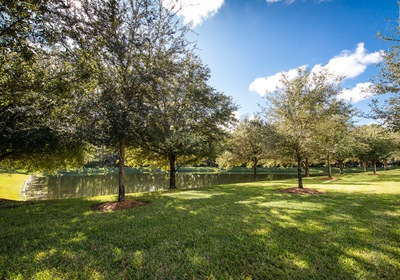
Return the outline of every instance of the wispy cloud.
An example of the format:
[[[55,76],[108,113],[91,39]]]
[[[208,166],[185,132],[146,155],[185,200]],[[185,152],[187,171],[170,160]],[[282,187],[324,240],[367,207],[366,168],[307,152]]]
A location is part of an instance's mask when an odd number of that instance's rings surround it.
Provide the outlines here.
[[[311,69],[311,72],[316,72],[324,68],[334,75],[341,76],[345,79],[349,79],[354,78],[364,73],[369,65],[379,63],[382,59],[382,52],[380,51],[368,53],[365,47],[364,43],[359,43],[354,51],[343,51],[338,55],[329,60],[329,61],[326,65],[318,64]],[[284,73],[290,76],[288,78],[294,78],[297,74],[297,68],[287,71],[278,73],[268,77],[263,77],[257,78],[249,85],[249,90],[257,93],[263,95],[274,90],[281,85],[280,80]],[[303,68],[307,66],[299,66]]]
[[[225,0],[167,0],[163,2],[164,6],[169,7],[175,7],[176,10],[178,10],[178,15],[183,17],[185,24],[192,23],[194,27],[198,25],[201,25],[203,21],[215,15],[222,6]]]
[[[358,83],[355,87],[348,89],[344,89],[341,94],[340,93],[338,97],[348,101],[351,101],[352,103],[356,103],[360,101],[373,95],[373,94],[374,93],[370,92],[370,88],[373,84],[369,82],[364,82],[366,83]]]

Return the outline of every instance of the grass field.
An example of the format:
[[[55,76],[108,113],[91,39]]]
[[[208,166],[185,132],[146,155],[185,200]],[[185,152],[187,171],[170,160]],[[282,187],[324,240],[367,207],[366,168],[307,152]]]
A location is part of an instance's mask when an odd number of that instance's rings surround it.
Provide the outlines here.
[[[21,192],[23,188],[25,181],[31,176],[27,174],[20,174],[16,173],[14,174],[4,173],[0,173],[0,199],[5,198],[11,200],[21,200]]]
[[[315,177],[304,179],[305,186],[325,192],[321,195],[301,195],[281,193],[275,190],[295,186],[296,180],[272,181],[218,186],[195,190],[162,192],[131,195],[132,199],[149,202],[146,206],[127,210],[101,213],[90,210],[92,204],[117,199],[113,197],[100,197],[68,200],[6,203],[0,206],[0,279],[400,279],[400,169],[375,174],[355,173],[335,176],[339,179],[332,182]]]

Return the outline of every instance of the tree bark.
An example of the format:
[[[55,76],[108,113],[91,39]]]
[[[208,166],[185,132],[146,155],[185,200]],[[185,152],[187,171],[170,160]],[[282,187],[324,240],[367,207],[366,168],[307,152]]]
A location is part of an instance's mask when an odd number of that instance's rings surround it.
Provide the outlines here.
[[[376,161],[373,161],[373,174],[376,174],[377,172],[377,168]]]
[[[338,161],[339,166],[340,174],[344,174],[344,162],[345,161],[339,160]]]
[[[306,157],[304,162],[303,163],[304,170],[305,174],[306,177],[310,177],[310,173],[309,162],[308,157]]]
[[[125,138],[121,138],[119,142],[119,179],[118,198],[118,202],[124,201],[125,199]]]
[[[257,179],[257,165],[258,161],[256,160],[254,160],[253,163],[253,181],[255,182]]]
[[[364,172],[367,172],[368,170],[368,162],[363,162]]]
[[[330,159],[330,153],[328,152],[327,156],[327,160],[328,174],[328,178],[332,179],[332,171]]]
[[[169,155],[169,166],[170,164],[169,173],[170,177],[169,184],[169,189],[176,189],[176,167],[175,165],[176,161],[176,157],[174,154],[170,154],[172,155]]]
[[[298,151],[297,154],[297,170],[298,184],[298,188],[303,188],[302,176],[301,171],[301,162],[302,162],[300,153]]]
[[[383,162],[384,170],[387,171],[388,169],[388,161],[387,160],[383,160]]]

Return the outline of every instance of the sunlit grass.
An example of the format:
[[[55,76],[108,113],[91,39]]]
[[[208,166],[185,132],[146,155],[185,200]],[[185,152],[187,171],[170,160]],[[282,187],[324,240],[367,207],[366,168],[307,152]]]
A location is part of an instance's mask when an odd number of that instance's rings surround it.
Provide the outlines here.
[[[196,190],[180,190],[130,195],[128,198],[151,202],[143,207],[128,210],[103,213],[91,211],[90,205],[104,201],[115,200],[116,196],[98,197],[53,201],[41,201],[9,207],[0,207],[0,278],[11,279],[400,279],[400,170],[392,170],[378,175],[358,174],[334,175],[339,180],[331,181],[321,180],[317,177],[305,178],[305,186],[324,191],[323,195],[296,195],[277,192],[278,189],[296,186],[296,180],[271,181],[219,186]]]
[[[0,198],[20,201],[18,200],[23,200],[23,197],[21,196],[21,192],[23,188],[25,182],[30,176],[31,175],[23,174],[18,174],[0,173]]]

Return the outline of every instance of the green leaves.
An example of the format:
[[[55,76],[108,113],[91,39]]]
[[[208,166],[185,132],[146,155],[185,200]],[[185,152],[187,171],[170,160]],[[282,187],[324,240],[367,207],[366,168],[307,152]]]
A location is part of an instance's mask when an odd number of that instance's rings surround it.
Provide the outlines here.
[[[376,95],[380,96],[379,99],[384,101],[379,101],[376,99],[370,104],[372,111],[369,117],[373,117],[381,122],[389,128],[396,131],[400,131],[400,101],[399,97],[400,89],[400,74],[399,61],[400,57],[399,32],[397,20],[395,21],[391,29],[391,34],[387,35],[378,34],[378,38],[389,43],[388,46],[388,50],[383,52],[383,61],[378,64],[380,70],[377,76],[373,78],[374,84],[371,89]]]

